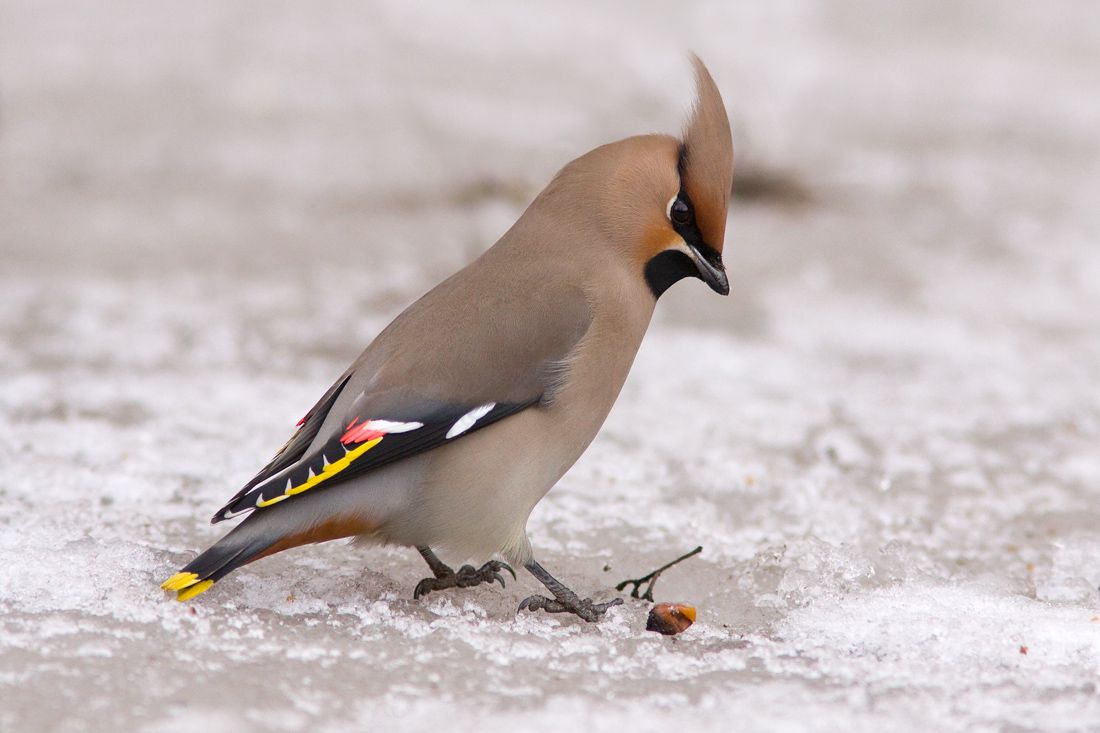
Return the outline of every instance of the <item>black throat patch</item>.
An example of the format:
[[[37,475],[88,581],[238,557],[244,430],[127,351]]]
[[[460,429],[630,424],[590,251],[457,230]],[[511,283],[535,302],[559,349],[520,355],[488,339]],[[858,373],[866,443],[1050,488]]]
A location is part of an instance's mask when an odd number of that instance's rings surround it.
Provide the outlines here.
[[[687,277],[698,276],[698,272],[695,264],[689,256],[678,250],[665,250],[648,261],[645,267],[645,277],[648,285],[655,298],[659,298],[667,289],[680,280]]]

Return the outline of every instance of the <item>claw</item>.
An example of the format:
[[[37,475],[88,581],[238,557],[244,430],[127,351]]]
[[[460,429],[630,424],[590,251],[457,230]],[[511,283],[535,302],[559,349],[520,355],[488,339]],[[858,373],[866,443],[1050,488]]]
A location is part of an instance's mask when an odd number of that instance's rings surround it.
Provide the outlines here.
[[[518,610],[522,611],[525,610],[532,612],[540,610],[548,610],[548,604],[553,603],[551,599],[541,596],[530,596],[521,602]]]
[[[499,573],[492,573],[492,579],[499,582],[503,589],[506,587],[504,577]]]
[[[414,600],[418,600],[432,591],[431,585],[428,579],[423,579],[414,587]]]

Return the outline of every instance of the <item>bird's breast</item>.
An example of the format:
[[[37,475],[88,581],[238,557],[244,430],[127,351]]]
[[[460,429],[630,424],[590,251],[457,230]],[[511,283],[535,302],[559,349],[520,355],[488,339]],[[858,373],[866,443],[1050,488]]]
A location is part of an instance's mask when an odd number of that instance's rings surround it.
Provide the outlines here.
[[[649,298],[635,300],[614,292],[617,296],[596,304],[595,315],[587,332],[563,362],[560,374],[547,410],[556,426],[555,432],[569,438],[576,448],[572,461],[576,460],[599,431],[618,397],[628,375],[649,323],[652,312],[652,302]]]

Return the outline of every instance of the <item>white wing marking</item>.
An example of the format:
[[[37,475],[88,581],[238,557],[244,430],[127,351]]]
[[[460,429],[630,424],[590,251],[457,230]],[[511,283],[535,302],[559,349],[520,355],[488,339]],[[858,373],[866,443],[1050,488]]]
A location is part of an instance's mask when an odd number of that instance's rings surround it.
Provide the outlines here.
[[[422,422],[402,422],[373,419],[367,421],[369,429],[388,434],[393,433],[403,433],[418,429],[424,426]]]
[[[483,417],[496,406],[496,402],[491,402],[473,409],[458,419],[447,432],[445,438],[449,440],[462,434],[474,426],[477,421]]]

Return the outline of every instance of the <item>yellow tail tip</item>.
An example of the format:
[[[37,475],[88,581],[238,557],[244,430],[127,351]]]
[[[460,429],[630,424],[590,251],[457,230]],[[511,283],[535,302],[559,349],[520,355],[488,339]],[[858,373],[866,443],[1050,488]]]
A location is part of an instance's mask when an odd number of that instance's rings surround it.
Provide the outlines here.
[[[191,599],[199,595],[207,590],[214,585],[214,580],[205,580],[192,585],[180,591],[177,596],[177,601],[183,602]]]
[[[189,572],[181,572],[172,576],[161,584],[162,589],[170,591],[178,591],[184,589],[197,583],[199,579],[197,574]]]

